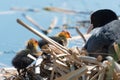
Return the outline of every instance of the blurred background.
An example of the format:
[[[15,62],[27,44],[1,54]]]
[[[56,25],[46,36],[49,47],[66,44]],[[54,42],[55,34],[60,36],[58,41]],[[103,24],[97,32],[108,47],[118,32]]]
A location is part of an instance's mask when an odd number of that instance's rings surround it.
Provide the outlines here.
[[[41,32],[43,32],[40,30],[28,20],[27,21],[27,17],[30,17],[37,22],[37,24],[41,26],[45,29],[49,29],[48,28],[52,22],[52,21],[56,20],[56,22],[55,29],[51,30],[53,31],[49,33],[48,36],[53,36],[57,34],[58,32],[62,31],[64,27],[63,28],[64,24],[66,27],[64,28],[71,32],[72,37],[73,36],[79,36],[75,29],[74,28],[75,26],[79,26],[79,30],[84,34],[85,34],[87,29],[89,26],[89,18],[91,13],[99,9],[110,9],[114,11],[119,17],[120,13],[120,0],[78,0],[36,0],[2,0],[0,3],[0,68],[2,65],[11,66],[11,60],[16,53],[17,52],[20,50],[25,48],[25,44],[27,40],[31,38],[36,38],[38,41],[40,38],[16,22],[16,18],[17,20],[18,18],[22,20],[27,24],[35,28]],[[71,41],[69,47],[77,46],[81,46],[83,45],[83,41],[81,40],[73,40],[75,41]]]

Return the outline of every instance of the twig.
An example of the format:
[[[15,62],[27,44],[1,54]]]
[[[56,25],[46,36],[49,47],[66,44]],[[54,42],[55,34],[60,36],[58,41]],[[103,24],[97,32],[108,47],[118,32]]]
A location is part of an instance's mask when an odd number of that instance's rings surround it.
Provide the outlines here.
[[[34,25],[39,29],[42,31],[46,30],[41,26],[33,19],[29,16],[24,14],[23,15],[24,17]]]
[[[54,55],[53,67],[53,71],[52,69],[50,80],[53,80],[55,71],[56,66],[55,65],[56,61],[56,57]],[[52,53],[54,53],[53,50]]]
[[[48,11],[59,12],[67,14],[72,14],[70,15],[77,14],[84,14],[88,15],[92,12],[84,12],[82,11],[78,12],[73,10],[69,10],[61,8],[53,7],[45,7],[44,10]]]
[[[56,16],[51,23],[48,29],[46,30],[41,26],[34,20],[29,16],[24,14],[23,15],[24,17],[34,25],[45,34],[47,35],[48,33],[52,32],[52,31],[56,25],[57,21],[57,20]]]
[[[120,58],[120,49],[118,44],[114,42],[113,45],[118,58],[119,61]]]
[[[80,32],[78,27],[76,27],[76,30],[78,33],[82,38],[85,43],[86,43],[86,40],[83,34]]]
[[[57,17],[54,17],[54,18],[51,23],[48,29],[47,31],[46,29],[46,34],[47,34],[51,32],[52,32],[52,31],[55,27],[57,23]]]
[[[74,78],[79,77],[82,75],[84,75],[82,74],[87,72],[87,68],[88,67],[84,66],[83,67],[73,71],[59,78],[55,79],[56,80],[74,80]]]
[[[11,10],[18,11],[26,11],[35,12],[39,12],[41,10],[34,8],[22,8],[15,7],[11,8]]]

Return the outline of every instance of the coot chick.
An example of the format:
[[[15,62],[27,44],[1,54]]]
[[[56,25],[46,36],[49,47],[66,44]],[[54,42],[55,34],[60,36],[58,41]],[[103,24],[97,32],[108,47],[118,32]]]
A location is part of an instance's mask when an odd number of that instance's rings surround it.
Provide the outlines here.
[[[64,46],[67,46],[68,42],[67,39],[70,38],[71,38],[71,36],[69,32],[67,31],[63,31],[61,32],[56,36],[49,37],[60,44]],[[45,45],[49,43],[48,42],[44,40],[40,40],[38,41],[39,45],[40,49],[41,48]]]
[[[18,52],[17,53],[13,59],[12,60],[12,64],[17,70],[20,75],[20,70],[23,69],[21,70],[25,70],[27,66],[31,64],[33,61],[34,60],[26,56],[29,54],[30,54],[35,57],[37,58],[36,54],[37,54],[38,41],[34,39],[30,39],[27,43],[27,44],[25,49]]]

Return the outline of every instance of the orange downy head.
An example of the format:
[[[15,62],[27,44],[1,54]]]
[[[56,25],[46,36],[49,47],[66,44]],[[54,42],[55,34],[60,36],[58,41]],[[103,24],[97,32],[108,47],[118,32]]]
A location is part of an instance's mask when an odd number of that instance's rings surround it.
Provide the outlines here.
[[[28,41],[27,46],[37,48],[38,46],[38,41],[36,39],[32,38]]]
[[[71,36],[69,32],[64,30],[57,35],[61,37],[71,38]]]

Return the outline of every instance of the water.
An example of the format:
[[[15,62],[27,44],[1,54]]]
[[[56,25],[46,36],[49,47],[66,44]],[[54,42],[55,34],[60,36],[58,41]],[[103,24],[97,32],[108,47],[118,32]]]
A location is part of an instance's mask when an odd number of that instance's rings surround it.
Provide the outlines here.
[[[11,51],[7,51],[9,52],[0,52],[0,67],[5,67],[12,66],[11,63],[11,61],[13,57],[15,54],[15,52]]]
[[[78,25],[75,23],[78,21],[86,20],[89,20],[90,13],[89,15],[81,14],[72,15],[60,13],[53,12],[49,12],[42,9],[45,7],[51,6],[56,7],[63,8],[71,10],[80,11],[88,11],[88,12],[97,10],[98,9],[107,8],[111,9],[117,13],[119,16],[120,14],[120,10],[119,12],[120,5],[119,0],[111,0],[111,3],[110,0],[88,0],[74,0],[76,1],[70,0],[13,0],[5,1],[7,0],[2,0],[0,3],[0,64],[4,64],[8,66],[12,66],[11,63],[11,61],[13,57],[18,51],[25,48],[25,43],[28,39],[32,38],[36,38],[38,41],[40,38],[20,25],[16,22],[17,17],[18,18],[22,20],[26,23],[35,28],[32,24],[23,17],[23,14],[29,15],[30,16],[35,20],[39,23],[38,24],[42,26],[46,29],[47,29],[51,22],[54,17],[58,17],[58,21],[57,26],[61,26],[65,23],[69,24],[70,26],[74,26]],[[14,7],[23,8],[36,8],[40,10],[41,11],[37,13],[33,12],[17,11],[13,11],[10,9]],[[83,41],[79,40],[75,41],[70,42],[70,46],[68,47],[77,46],[81,46],[83,43]],[[50,36],[54,35],[56,34],[63,29],[58,29],[57,31],[56,29],[47,36]],[[75,30],[76,29],[71,29],[69,30],[72,34],[71,35],[73,36],[78,35]],[[81,32],[85,33],[87,31],[84,29],[80,28]]]

